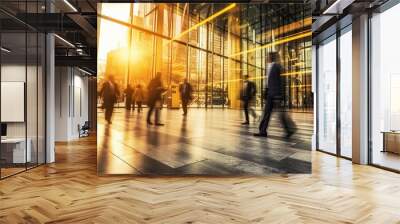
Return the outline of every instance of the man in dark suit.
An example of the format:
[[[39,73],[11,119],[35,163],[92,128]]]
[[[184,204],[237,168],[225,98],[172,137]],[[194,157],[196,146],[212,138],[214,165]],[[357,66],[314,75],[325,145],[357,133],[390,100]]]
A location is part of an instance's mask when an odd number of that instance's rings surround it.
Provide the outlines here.
[[[125,106],[127,110],[131,110],[132,105],[133,106],[133,110],[135,110],[135,101],[133,99],[134,90],[131,85],[132,84],[128,84],[127,87],[124,92],[125,94],[126,99],[125,104]]]
[[[150,81],[150,82],[148,86],[148,103],[149,110],[147,116],[147,122],[148,126],[154,124],[150,121],[153,112],[155,109],[155,125],[160,126],[165,125],[159,122],[159,111],[161,106],[162,100],[162,95],[165,91],[165,90],[162,84],[161,73],[157,71],[156,77]]]
[[[253,134],[256,136],[260,136],[267,137],[267,131],[273,109],[279,108],[282,103],[282,96],[283,90],[282,86],[281,75],[283,69],[279,62],[278,63],[279,55],[277,52],[270,52],[268,59],[268,69],[266,73],[268,75],[267,84],[263,87],[267,87],[264,91],[264,98],[266,101],[264,107],[263,116],[259,126],[259,133]],[[281,109],[279,117],[286,131],[286,137],[289,138],[295,131],[295,124],[287,114]]]
[[[101,89],[100,94],[102,96],[103,100],[103,104],[105,111],[105,118],[109,125],[110,124],[112,123],[111,120],[115,102],[116,104],[119,93],[119,90],[113,75],[108,75]]]
[[[179,86],[179,90],[182,103],[183,113],[184,111],[183,115],[186,116],[187,114],[187,107],[190,102],[192,99],[192,94],[193,90],[191,85],[186,78],[185,78],[183,83]]]
[[[256,119],[256,114],[254,110],[250,105],[256,93],[256,86],[254,82],[250,81],[249,80],[249,76],[245,74],[244,79],[243,86],[241,94],[241,99],[243,102],[243,107],[245,115],[245,122],[241,123],[244,125],[248,125],[249,123],[249,109],[252,115],[254,119],[255,117]]]

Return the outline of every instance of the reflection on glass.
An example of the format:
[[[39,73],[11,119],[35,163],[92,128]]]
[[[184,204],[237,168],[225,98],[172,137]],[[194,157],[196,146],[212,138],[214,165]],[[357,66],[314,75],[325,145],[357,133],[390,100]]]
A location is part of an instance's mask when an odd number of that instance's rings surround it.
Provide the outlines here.
[[[318,149],[326,151],[332,153],[336,153],[336,41],[335,37],[333,37],[325,43],[321,44],[318,49],[318,96]]]

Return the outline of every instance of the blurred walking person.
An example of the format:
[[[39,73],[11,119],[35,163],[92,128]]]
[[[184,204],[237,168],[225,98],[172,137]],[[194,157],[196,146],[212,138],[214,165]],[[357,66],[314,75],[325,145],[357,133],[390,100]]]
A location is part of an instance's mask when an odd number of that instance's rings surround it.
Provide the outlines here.
[[[247,75],[244,76],[244,81],[242,90],[241,95],[241,99],[243,102],[243,107],[245,115],[245,121],[241,124],[244,125],[248,125],[249,123],[249,112],[250,112],[253,118],[256,119],[257,115],[254,109],[251,104],[252,104],[253,101],[256,94],[256,87],[255,83],[249,80],[249,76]]]
[[[142,110],[142,104],[144,100],[145,96],[144,95],[144,91],[141,84],[138,84],[135,89],[134,94],[134,100],[137,104],[138,112],[140,113]]]
[[[119,93],[118,87],[114,79],[114,75],[111,75],[107,76],[105,81],[100,92],[101,97],[102,95],[103,100],[103,104],[105,111],[105,119],[109,125],[110,123],[111,125],[112,116],[114,108],[114,104],[118,101],[117,100]]]
[[[193,89],[191,85],[188,81],[187,78],[185,78],[183,83],[179,86],[179,90],[182,104],[183,112],[183,116],[186,116],[187,114],[188,109],[187,108],[190,103],[192,99],[192,95]]]
[[[279,54],[276,52],[270,52],[268,59],[268,69],[266,73],[268,76],[267,82],[263,85],[268,88],[264,90],[264,98],[266,101],[263,112],[262,119],[259,126],[259,133],[254,134],[254,136],[260,136],[267,137],[267,130],[269,125],[270,119],[274,109],[279,108],[280,111],[278,111],[280,120],[286,132],[286,137],[288,138],[292,136],[295,132],[296,128],[294,123],[290,117],[283,110],[283,108],[280,108],[283,100],[282,95],[283,91],[281,78],[281,74],[283,69],[279,62]]]
[[[151,117],[154,111],[155,111],[155,116],[154,121],[154,125],[161,126],[165,124],[160,123],[159,118],[160,112],[160,108],[162,105],[162,95],[165,91],[164,87],[163,86],[161,76],[162,76],[160,72],[157,72],[156,76],[150,82],[148,86],[148,101],[147,103],[149,108],[147,116],[147,122],[148,126],[153,124],[151,121]]]
[[[135,108],[135,102],[133,98],[134,90],[131,85],[132,84],[128,84],[127,87],[124,92],[125,93],[125,97],[126,101],[125,102],[125,106],[127,110],[131,110],[131,106],[133,105],[133,111]]]

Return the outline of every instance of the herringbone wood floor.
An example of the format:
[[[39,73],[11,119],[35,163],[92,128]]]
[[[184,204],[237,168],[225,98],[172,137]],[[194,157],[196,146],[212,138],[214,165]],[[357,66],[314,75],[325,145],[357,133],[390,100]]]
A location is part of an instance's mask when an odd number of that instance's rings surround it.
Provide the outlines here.
[[[400,223],[400,175],[368,166],[352,165],[349,161],[313,151],[313,175],[273,175],[268,177],[258,178],[141,178],[127,176],[109,177],[97,177],[96,172],[96,138],[87,138],[80,141],[57,145],[57,163],[40,167],[10,178],[0,181],[0,223],[172,223],[348,223]]]

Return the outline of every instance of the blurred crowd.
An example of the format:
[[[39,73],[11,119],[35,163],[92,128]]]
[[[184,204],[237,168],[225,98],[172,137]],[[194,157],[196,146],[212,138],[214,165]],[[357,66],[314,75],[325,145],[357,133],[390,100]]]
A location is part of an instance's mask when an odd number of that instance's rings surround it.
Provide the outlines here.
[[[263,88],[261,93],[265,101],[262,113],[259,117],[253,107],[257,92],[256,85],[248,75],[243,76],[241,92],[240,93],[245,120],[241,125],[250,125],[249,115],[253,117],[255,121],[259,121],[258,133],[254,133],[254,136],[261,137],[268,137],[267,130],[273,113],[277,114],[280,121],[286,132],[287,139],[294,134],[296,130],[296,126],[292,119],[282,108],[283,102],[283,85],[281,76],[283,69],[279,61],[279,54],[276,52],[270,52],[267,58],[267,65],[266,77],[263,78]],[[122,90],[115,80],[114,74],[105,75],[105,79],[101,86],[99,94],[102,101],[102,106],[105,111],[105,120],[111,125],[114,107],[120,98],[125,98],[125,108],[140,113],[144,104],[147,105],[147,125],[163,126],[164,124],[160,122],[160,113],[167,90],[163,83],[162,74],[158,71],[154,78],[150,81],[146,87],[141,84],[133,85],[129,84]],[[187,116],[188,112],[188,107],[193,100],[193,88],[185,77],[179,87],[179,94],[183,112],[183,116]]]

